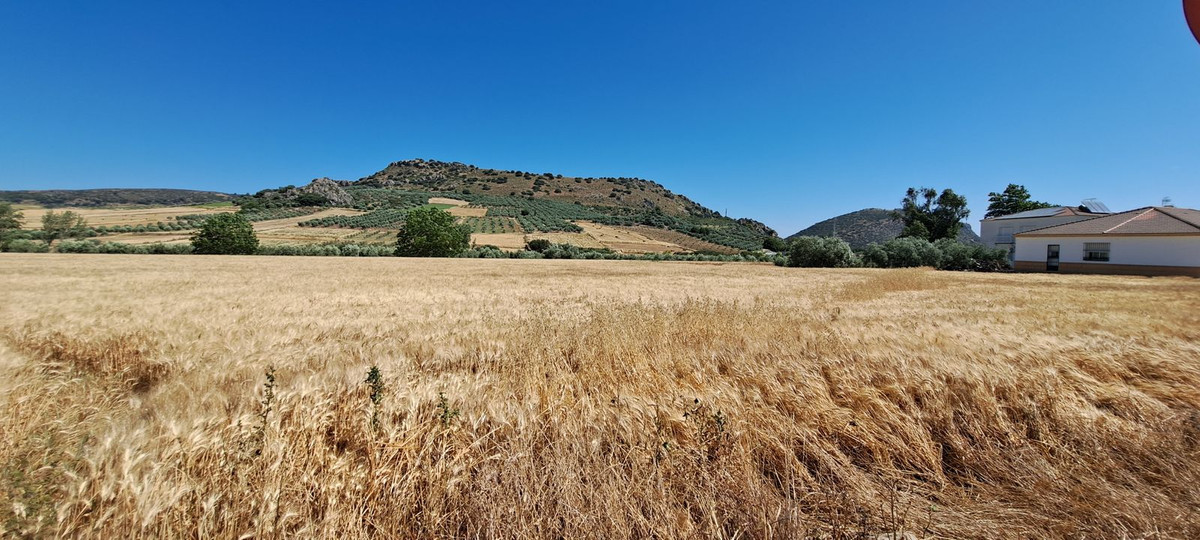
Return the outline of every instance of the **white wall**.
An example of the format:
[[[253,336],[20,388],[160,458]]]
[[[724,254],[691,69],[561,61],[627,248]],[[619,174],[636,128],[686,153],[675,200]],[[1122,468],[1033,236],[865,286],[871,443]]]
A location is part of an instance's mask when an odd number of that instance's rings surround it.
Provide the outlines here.
[[[1016,219],[989,219],[981,220],[980,236],[984,244],[992,249],[1003,243],[1006,246],[1012,243],[1011,239],[999,237],[1002,233],[1010,236],[1017,233],[1089,219],[1097,216],[1052,216],[1048,217],[1020,218]]]
[[[1047,244],[1060,244],[1060,263],[1081,263],[1106,264],[1102,262],[1083,260],[1084,243],[1093,242],[1110,242],[1110,259],[1107,264],[1115,264],[1200,267],[1200,236],[1110,236],[1097,235],[1092,237],[1017,237],[1015,261],[1023,261],[1046,262]]]

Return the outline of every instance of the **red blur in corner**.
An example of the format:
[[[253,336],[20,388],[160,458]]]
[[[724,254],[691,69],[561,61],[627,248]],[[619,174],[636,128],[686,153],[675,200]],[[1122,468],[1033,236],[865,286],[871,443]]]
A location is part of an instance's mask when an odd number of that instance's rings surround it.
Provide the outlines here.
[[[1193,35],[1200,44],[1200,0],[1183,0],[1183,5],[1185,17]]]

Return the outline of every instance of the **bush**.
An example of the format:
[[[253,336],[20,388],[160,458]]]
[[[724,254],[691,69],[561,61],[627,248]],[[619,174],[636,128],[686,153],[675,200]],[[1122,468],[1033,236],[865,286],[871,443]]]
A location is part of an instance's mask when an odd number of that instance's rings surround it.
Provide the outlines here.
[[[791,245],[788,260],[788,266],[795,267],[815,267],[838,268],[854,267],[859,265],[859,261],[848,243],[838,238],[830,237],[798,237]]]
[[[876,243],[870,243],[860,256],[864,266],[879,268],[889,268],[889,258],[888,253],[883,247]]]
[[[941,254],[937,247],[923,238],[903,237],[890,240],[881,247],[887,252],[888,266],[893,268],[926,266],[936,267],[940,264]]]
[[[136,245],[113,242],[100,243],[94,240],[73,241],[65,240],[56,245],[56,250],[61,253],[89,253],[112,254],[188,254],[192,252],[192,246],[188,244],[171,244],[157,243]]]
[[[190,254],[194,251],[190,244],[175,244],[153,243],[148,246],[151,253],[158,254]]]
[[[768,236],[764,238],[763,245],[764,249],[776,252],[782,252],[787,250],[787,244],[785,240],[775,236]]]
[[[551,242],[547,239],[534,239],[527,242],[526,247],[527,250],[542,253],[551,247]]]
[[[1001,249],[990,249],[982,245],[966,244],[950,239],[941,239],[934,244],[942,254],[939,269],[950,270],[995,271],[1008,268],[1006,251]]]
[[[99,253],[99,243],[95,241],[89,240],[74,241],[70,240],[62,240],[56,247],[56,251],[60,253]]]
[[[324,206],[330,203],[326,197],[316,193],[302,193],[295,198],[293,202],[298,206]]]
[[[49,244],[28,239],[16,239],[11,241],[7,244],[6,249],[11,252],[24,253],[45,253],[49,251]]]
[[[193,237],[192,242],[193,252],[200,254],[223,254],[246,255],[254,254],[258,250],[259,244],[251,223],[245,216],[239,213],[221,213],[207,219]]]
[[[406,216],[404,225],[398,235],[395,252],[396,256],[423,257],[452,257],[466,250],[470,243],[470,228],[464,225],[457,225],[455,217],[443,210],[432,207],[413,209]]]
[[[973,257],[974,252],[973,247],[948,238],[944,238],[936,241],[934,244],[941,254],[939,261],[938,268],[948,270],[966,270],[972,268],[974,260]]]
[[[479,258],[508,258],[509,256],[507,253],[495,246],[486,245],[476,248]]]

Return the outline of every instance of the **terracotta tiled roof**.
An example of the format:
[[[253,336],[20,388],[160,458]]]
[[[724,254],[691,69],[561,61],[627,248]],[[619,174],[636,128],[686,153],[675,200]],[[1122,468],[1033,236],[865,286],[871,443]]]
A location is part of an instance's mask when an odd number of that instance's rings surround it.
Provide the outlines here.
[[[1147,207],[1129,211],[1066,224],[1043,228],[1017,234],[1021,237],[1079,235],[1200,235],[1200,211],[1189,209],[1170,207]]]

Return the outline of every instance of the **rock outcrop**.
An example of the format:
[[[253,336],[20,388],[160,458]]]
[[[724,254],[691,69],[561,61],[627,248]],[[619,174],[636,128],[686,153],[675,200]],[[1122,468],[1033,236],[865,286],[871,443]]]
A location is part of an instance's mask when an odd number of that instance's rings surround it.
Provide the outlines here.
[[[296,195],[303,194],[313,194],[323,196],[328,200],[330,205],[337,206],[350,206],[353,201],[352,196],[348,193],[336,182],[326,177],[313,179],[308,185],[295,189]]]

